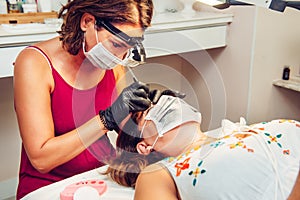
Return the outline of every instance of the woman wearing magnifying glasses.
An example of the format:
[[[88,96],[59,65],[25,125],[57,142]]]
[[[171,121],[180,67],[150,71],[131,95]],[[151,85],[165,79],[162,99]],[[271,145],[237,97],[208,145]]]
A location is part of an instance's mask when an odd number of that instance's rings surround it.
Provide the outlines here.
[[[143,34],[146,28],[150,26],[153,10],[152,0],[72,0],[61,8],[59,16],[64,18],[58,37],[38,43],[24,49],[18,56],[15,63],[14,80],[15,107],[22,141],[22,148],[17,199],[21,198],[28,193],[41,187],[66,178],[76,174],[102,166],[105,160],[114,155],[114,150],[106,134],[110,130],[117,130],[120,123],[133,111],[142,111],[150,107],[149,89],[144,83],[136,82],[124,89],[118,84],[125,72],[122,65],[130,63],[136,65],[135,61],[142,62],[144,57],[142,45]],[[135,59],[129,58],[133,50]]]

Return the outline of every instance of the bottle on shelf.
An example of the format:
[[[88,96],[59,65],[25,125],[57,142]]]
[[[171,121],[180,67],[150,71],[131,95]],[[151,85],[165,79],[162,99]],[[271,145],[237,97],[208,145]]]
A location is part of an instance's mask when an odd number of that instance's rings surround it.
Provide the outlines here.
[[[9,6],[9,13],[19,13],[20,12],[18,8],[17,0],[10,0],[8,1],[9,5],[8,8]]]
[[[17,4],[19,12],[22,13],[23,13],[23,8],[22,7],[23,1],[21,0],[17,0]]]
[[[285,66],[283,70],[283,72],[282,79],[285,80],[289,80],[290,72],[290,67],[289,66]]]

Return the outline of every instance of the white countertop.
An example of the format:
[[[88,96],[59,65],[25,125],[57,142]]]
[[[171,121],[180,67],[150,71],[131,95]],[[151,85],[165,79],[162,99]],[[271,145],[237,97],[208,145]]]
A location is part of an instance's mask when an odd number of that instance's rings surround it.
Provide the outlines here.
[[[58,35],[56,31],[59,30],[59,27],[50,25],[35,23],[31,23],[33,24],[15,24],[17,25],[9,24],[2,24],[0,27],[0,47],[15,46],[23,46],[44,40],[49,39]]]
[[[221,24],[228,23],[232,21],[233,16],[232,14],[228,14],[209,12],[196,12],[193,14],[183,14],[179,13],[165,13],[154,15],[152,22],[152,26],[148,28],[146,32],[150,32],[154,29],[181,28],[193,26],[197,25],[197,27],[201,26],[216,25]],[[0,37],[11,36],[23,35],[45,33],[51,33],[55,32],[59,30],[60,26],[51,25],[39,23],[32,23],[30,24],[2,24],[0,27]]]
[[[14,36],[31,34],[50,33],[57,32],[55,31],[59,30],[59,27],[45,24],[39,23],[31,23],[29,24],[1,24],[0,29],[0,37]]]
[[[196,12],[192,14],[183,14],[179,13],[167,13],[154,15],[152,26],[146,30],[145,37],[143,44],[146,50],[147,58],[197,51],[206,49],[217,48],[226,46],[226,39],[228,24],[232,22],[233,18],[233,14],[227,14],[211,12]],[[55,26],[55,25],[33,23],[31,24],[18,24],[14,25],[8,24],[2,24],[0,27],[0,60],[2,61],[2,65],[0,68],[0,78],[5,77],[13,76],[13,68],[12,64],[20,51],[27,46],[42,41],[58,36],[57,32],[60,28],[60,25]]]
[[[167,13],[155,15],[153,19],[152,26],[146,30],[146,34],[157,32],[162,32],[172,30],[179,30],[190,29],[194,27],[203,27],[225,25],[231,22],[233,17],[232,14],[228,14],[208,12],[196,12],[191,15],[176,13]],[[53,36],[57,35],[56,31],[59,30],[60,26],[50,25],[44,24],[34,23],[32,24],[18,24],[14,25],[10,24],[2,24],[0,27],[0,47],[10,46],[15,45],[32,43],[43,40],[40,36],[46,36],[46,39]]]

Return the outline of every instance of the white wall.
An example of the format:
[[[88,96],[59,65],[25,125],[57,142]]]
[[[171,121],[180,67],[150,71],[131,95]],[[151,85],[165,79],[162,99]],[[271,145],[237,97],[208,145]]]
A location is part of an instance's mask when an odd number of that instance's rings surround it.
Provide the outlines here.
[[[299,24],[300,18],[300,13],[297,9],[288,8],[282,13],[260,8],[257,11],[257,15],[256,36],[254,49],[253,66],[251,73],[251,83],[248,116],[249,120],[253,122],[269,120],[276,118],[287,118],[300,120],[300,92],[297,92],[272,86],[272,80],[281,79],[284,65],[291,65],[291,77],[298,75],[300,64],[300,28]]]
[[[272,81],[281,78],[284,65],[291,65],[291,77],[298,75],[300,64],[300,29],[299,25],[300,16],[300,12],[294,9],[288,8],[283,13],[252,6],[233,6],[228,9],[223,10],[222,12],[234,13],[233,23],[229,26],[227,48],[209,50],[208,52],[216,63],[222,75],[225,85],[227,98],[226,117],[237,122],[240,116],[246,117],[248,123],[253,123],[270,120],[278,118],[286,118],[300,120],[300,93],[293,91],[276,87],[272,85]]]
[[[252,61],[252,53],[254,36],[255,22],[255,8],[252,6],[234,6],[222,11],[226,13],[233,13],[234,16],[233,21],[229,26],[227,42],[227,47],[223,49],[214,49],[209,51],[209,53],[217,64],[222,75],[226,91],[227,102],[226,105],[226,118],[227,118],[233,121],[238,121],[241,116],[247,117],[247,108],[250,84],[250,75],[249,77]]]
[[[13,78],[0,78],[0,139],[0,158],[1,162],[0,169],[0,199],[6,198],[15,193],[18,171],[19,167],[21,143],[15,114],[14,110],[13,99]]]
[[[68,0],[48,0],[51,1],[52,10],[57,11],[59,11],[61,7],[61,5],[65,5],[66,4]]]

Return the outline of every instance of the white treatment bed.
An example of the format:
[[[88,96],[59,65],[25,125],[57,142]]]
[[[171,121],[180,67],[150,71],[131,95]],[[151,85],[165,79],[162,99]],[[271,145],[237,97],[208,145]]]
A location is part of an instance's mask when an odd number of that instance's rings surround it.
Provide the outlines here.
[[[60,192],[64,190],[66,186],[81,181],[96,179],[104,180],[107,185],[107,190],[101,195],[100,199],[103,200],[110,200],[114,199],[121,200],[129,200],[133,199],[134,194],[134,190],[132,188],[120,186],[111,180],[105,175],[103,175],[99,172],[104,172],[107,167],[108,166],[105,166],[80,174],[74,176],[58,182],[48,185],[30,193],[21,199],[24,200],[59,200],[60,198]]]

